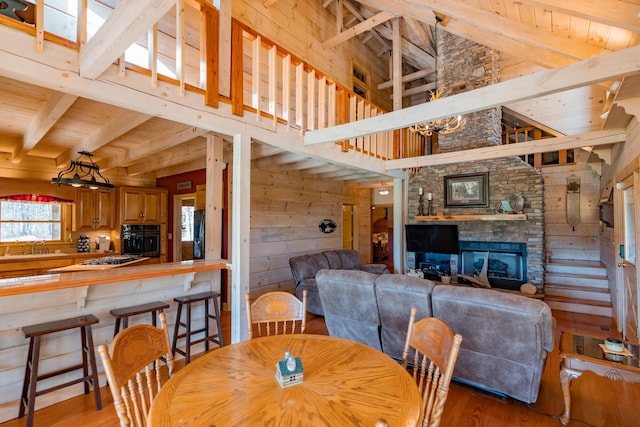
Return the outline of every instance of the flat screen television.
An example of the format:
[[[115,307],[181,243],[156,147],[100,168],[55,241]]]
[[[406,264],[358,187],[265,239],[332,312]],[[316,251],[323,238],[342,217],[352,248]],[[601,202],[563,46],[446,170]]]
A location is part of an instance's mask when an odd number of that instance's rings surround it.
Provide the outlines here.
[[[459,254],[458,233],[458,225],[428,224],[405,224],[406,238],[406,250],[412,252],[427,252],[447,254]]]

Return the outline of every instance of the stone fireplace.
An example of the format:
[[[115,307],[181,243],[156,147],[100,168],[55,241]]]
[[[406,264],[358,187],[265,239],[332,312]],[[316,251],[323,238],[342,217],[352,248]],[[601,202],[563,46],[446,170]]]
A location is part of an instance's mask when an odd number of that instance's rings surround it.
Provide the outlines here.
[[[488,249],[495,254],[490,259],[494,267],[492,282],[498,286],[517,290],[522,283],[543,285],[544,215],[542,174],[518,157],[509,157],[489,160],[468,161],[444,165],[424,167],[409,181],[409,222],[416,223],[414,217],[418,212],[418,189],[422,188],[424,193],[433,193],[432,209],[434,213],[453,217],[443,223],[453,223],[458,225],[461,252],[457,260],[457,272],[462,273],[462,268],[473,271],[480,255],[485,253],[486,249],[475,246],[481,243],[488,247],[504,247],[512,244],[513,254],[508,256],[499,249]],[[438,34],[439,70],[438,81],[443,82],[444,96],[451,94],[453,90],[463,92],[497,82],[499,74],[498,52],[444,31]],[[433,140],[434,153],[456,152],[481,147],[501,145],[501,112],[499,107],[467,115],[467,122],[461,130],[448,135],[441,135]],[[489,172],[488,184],[489,192],[487,205],[479,207],[445,207],[444,178],[447,176]],[[494,220],[473,220],[474,216],[496,214],[501,203],[513,199],[517,193],[525,200],[524,211],[527,217],[520,220],[501,220],[498,214]],[[420,262],[413,253],[408,253],[407,266],[414,266]],[[466,245],[471,245],[467,255],[463,258],[462,249]],[[504,266],[500,262],[508,265],[507,272],[497,270]],[[495,258],[501,255],[504,259]]]

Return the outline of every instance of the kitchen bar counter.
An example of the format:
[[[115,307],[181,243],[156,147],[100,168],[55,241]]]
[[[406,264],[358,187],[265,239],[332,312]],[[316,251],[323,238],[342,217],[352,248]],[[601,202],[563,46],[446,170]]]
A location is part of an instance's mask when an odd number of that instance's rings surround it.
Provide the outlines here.
[[[177,305],[173,298],[209,291],[222,292],[221,270],[230,269],[231,265],[227,259],[199,260],[159,264],[139,264],[104,270],[78,271],[0,279],[0,353],[2,360],[0,367],[0,423],[16,417],[19,410],[20,397],[25,370],[25,362],[29,344],[22,331],[25,326],[92,313],[100,322],[92,326],[94,346],[102,344],[109,345],[112,340],[115,320],[110,313],[112,309],[148,303],[154,301],[163,301],[171,306],[164,311],[171,331],[177,316]],[[81,339],[79,330],[71,333],[54,335],[46,345],[47,364],[50,371],[67,368],[71,360],[81,360],[82,352],[78,345]],[[46,395],[46,399],[38,400],[38,405],[46,405],[65,400],[83,393],[83,387],[66,387]],[[205,321],[204,310],[195,310],[191,317],[194,324],[201,324]],[[150,322],[149,315],[140,315],[130,319],[130,325]],[[69,378],[57,377],[48,380],[52,387],[60,384]],[[204,343],[197,343],[192,348],[193,354],[204,351]],[[99,363],[100,385],[107,383]],[[102,267],[105,265],[90,265],[86,267]],[[100,258],[100,254],[94,254],[93,258]],[[47,269],[63,267],[54,265]]]
[[[115,268],[107,271],[101,270],[67,272],[35,276],[20,277],[16,278],[0,279],[0,296],[6,296],[65,289],[111,283],[151,278],[155,277],[176,275],[215,270],[230,269],[230,262],[224,259],[215,260],[197,260],[147,265],[131,266],[127,268]]]

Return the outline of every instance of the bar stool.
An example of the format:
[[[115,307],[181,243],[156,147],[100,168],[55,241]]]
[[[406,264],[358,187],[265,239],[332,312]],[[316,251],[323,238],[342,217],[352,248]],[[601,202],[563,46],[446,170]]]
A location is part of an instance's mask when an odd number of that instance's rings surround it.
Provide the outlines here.
[[[18,418],[22,418],[27,411],[27,427],[33,427],[35,402],[36,396],[51,392],[78,383],[84,382],[84,394],[88,394],[92,386],[94,393],[96,410],[102,409],[95,355],[93,344],[91,325],[99,323],[99,319],[91,314],[87,315],[23,327],[22,331],[30,340],[23,387]],[[80,328],[82,344],[82,363],[42,375],[38,374],[39,361],[41,341],[41,337],[48,334],[60,332],[76,328]],[[83,369],[83,377],[37,391],[36,389],[37,381],[49,378],[76,370]]]
[[[123,330],[128,327],[128,320],[130,316],[138,315],[147,313],[151,313],[152,326],[157,326],[157,314],[163,312],[164,309],[168,309],[170,305],[162,301],[154,301],[154,302],[110,310],[110,314],[115,317],[114,336],[120,331],[121,321]]]
[[[219,292],[207,292],[179,297],[173,298],[178,304],[174,329],[172,349],[174,354],[177,352],[185,357],[185,364],[189,364],[190,360],[190,346],[205,341],[205,351],[209,351],[209,343],[210,341],[223,347],[223,340],[218,301]],[[205,313],[204,320],[204,327],[196,330],[191,330],[191,310],[193,303],[204,302]],[[209,335],[209,319],[215,319],[217,326],[217,333]],[[179,338],[185,338],[185,350],[177,348],[177,343]],[[191,340],[191,336],[204,331],[204,337],[194,341]],[[186,322],[181,322],[181,317],[183,305],[186,305]],[[209,301],[211,301],[213,306],[214,314],[210,314],[209,309]],[[179,327],[185,327],[185,332],[181,334],[179,332]]]

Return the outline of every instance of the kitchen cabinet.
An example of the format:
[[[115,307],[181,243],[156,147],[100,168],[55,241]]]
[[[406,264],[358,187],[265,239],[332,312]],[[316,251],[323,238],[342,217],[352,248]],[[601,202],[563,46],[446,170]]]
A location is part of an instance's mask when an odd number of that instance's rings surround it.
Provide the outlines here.
[[[133,224],[148,223],[159,224],[166,221],[167,213],[167,190],[156,188],[128,187],[120,187],[118,190],[119,194],[120,212],[120,224]]]
[[[74,228],[75,231],[88,230],[110,230],[114,228],[114,190],[102,190],[78,189],[76,193],[75,207]]]

